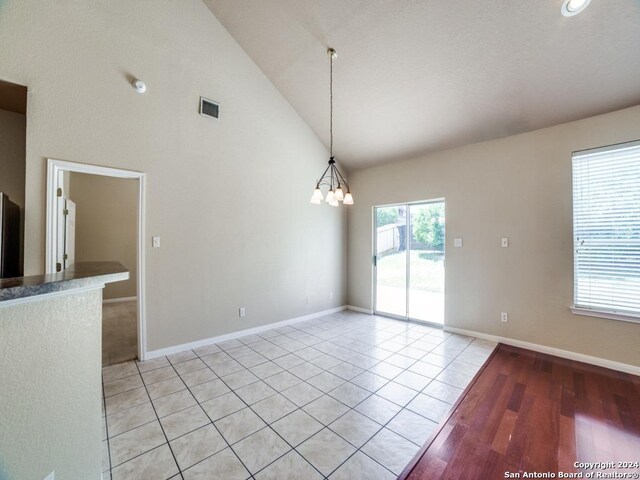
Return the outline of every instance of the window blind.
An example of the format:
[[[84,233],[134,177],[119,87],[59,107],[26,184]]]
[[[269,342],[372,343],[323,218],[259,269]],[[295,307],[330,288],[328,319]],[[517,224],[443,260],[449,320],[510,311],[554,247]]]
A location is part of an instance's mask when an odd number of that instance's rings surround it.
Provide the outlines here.
[[[573,153],[573,218],[574,240],[574,297],[575,307],[607,313],[640,317],[640,141],[631,143]]]

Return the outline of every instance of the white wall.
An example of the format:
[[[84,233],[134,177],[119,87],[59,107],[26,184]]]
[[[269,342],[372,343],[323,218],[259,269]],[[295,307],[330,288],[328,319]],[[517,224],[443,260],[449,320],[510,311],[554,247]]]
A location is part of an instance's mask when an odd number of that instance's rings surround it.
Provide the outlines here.
[[[308,204],[314,181],[325,166],[327,150],[200,0],[80,1],[6,0],[0,4],[0,78],[29,87],[26,188],[26,274],[44,271],[45,179],[46,157],[147,172],[148,177],[147,206],[147,246],[153,234],[162,237],[162,248],[147,250],[148,350],[156,349],[281,320],[341,305],[346,300],[346,217],[342,210]],[[222,110],[218,122],[197,114],[200,95],[220,101]],[[137,76],[149,85],[146,95],[137,95],[129,83]],[[246,306],[247,317],[238,319],[237,307]]]
[[[110,261],[118,261],[130,271],[129,280],[106,284],[103,294],[103,299],[110,299],[137,296],[137,288],[138,194],[138,180],[117,178],[71,172],[69,176],[69,185],[66,196],[76,203],[75,262]]]
[[[446,198],[446,279],[445,322],[447,326],[515,339],[633,365],[640,366],[640,324],[573,315],[568,308],[573,302],[572,168],[571,151],[640,139],[640,106],[625,110],[502,139],[439,152],[412,160],[351,172],[350,183],[356,202],[349,214],[348,285],[348,304],[372,309],[372,206],[440,198]],[[463,237],[464,248],[453,248],[453,237]],[[509,324],[501,324],[501,311],[509,312]],[[501,237],[509,237],[509,248],[501,248]]]

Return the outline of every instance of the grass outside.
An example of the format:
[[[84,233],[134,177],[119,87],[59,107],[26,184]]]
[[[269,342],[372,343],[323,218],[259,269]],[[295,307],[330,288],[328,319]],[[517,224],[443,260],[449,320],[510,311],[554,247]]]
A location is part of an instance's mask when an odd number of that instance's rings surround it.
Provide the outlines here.
[[[444,293],[444,254],[439,252],[412,250],[410,253],[410,279],[411,289],[423,290],[429,292],[440,293]],[[406,280],[406,252],[402,251],[386,255],[378,259],[377,277],[379,285],[404,288]]]

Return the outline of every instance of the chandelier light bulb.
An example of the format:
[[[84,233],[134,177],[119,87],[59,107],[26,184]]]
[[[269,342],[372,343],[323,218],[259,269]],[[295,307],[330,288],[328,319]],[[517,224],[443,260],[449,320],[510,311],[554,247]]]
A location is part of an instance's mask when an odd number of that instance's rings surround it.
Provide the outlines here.
[[[334,198],[329,204],[331,206],[335,207],[339,206],[339,202]]]
[[[321,203],[323,199],[323,195],[320,189],[321,188],[316,187],[311,198],[311,203],[314,204],[321,204]]]
[[[329,190],[326,196],[326,202],[331,204],[335,199],[335,195],[333,191],[334,190]]]
[[[336,200],[341,201],[345,200],[344,199],[344,194],[342,189],[339,185],[335,192],[335,196]]]
[[[347,192],[344,197],[343,203],[346,205],[353,205],[354,201],[353,200],[352,194],[349,192]]]

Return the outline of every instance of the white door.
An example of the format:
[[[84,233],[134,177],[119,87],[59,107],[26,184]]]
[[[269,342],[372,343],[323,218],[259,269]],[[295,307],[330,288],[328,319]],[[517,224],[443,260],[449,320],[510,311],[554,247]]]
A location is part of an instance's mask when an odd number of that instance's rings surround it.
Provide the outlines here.
[[[66,269],[74,264],[75,256],[76,212],[76,204],[72,201],[66,198],[65,203],[64,217],[65,219],[65,227],[63,269]]]
[[[62,172],[59,174],[57,192],[55,203],[55,230],[56,240],[55,263],[56,261],[55,270],[57,272],[62,272],[64,265],[65,241],[65,219],[66,199],[63,195],[63,179]]]

